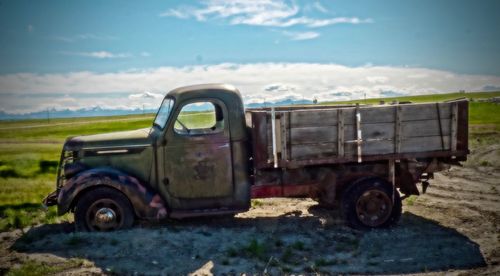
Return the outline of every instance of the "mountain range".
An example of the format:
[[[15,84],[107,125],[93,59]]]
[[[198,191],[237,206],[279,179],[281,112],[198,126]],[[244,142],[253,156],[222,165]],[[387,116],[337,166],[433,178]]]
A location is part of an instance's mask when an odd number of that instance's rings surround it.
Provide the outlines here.
[[[85,108],[74,110],[67,109],[61,110],[51,109],[27,113],[17,114],[0,111],[0,120],[11,120],[34,119],[70,118],[75,117],[88,117],[109,116],[130,115],[139,114],[156,113],[157,109],[108,109],[97,106],[90,108]],[[290,105],[307,104],[311,104],[312,101],[303,99],[301,100],[286,99],[281,101],[275,102],[252,103],[244,106],[250,108],[278,106]]]

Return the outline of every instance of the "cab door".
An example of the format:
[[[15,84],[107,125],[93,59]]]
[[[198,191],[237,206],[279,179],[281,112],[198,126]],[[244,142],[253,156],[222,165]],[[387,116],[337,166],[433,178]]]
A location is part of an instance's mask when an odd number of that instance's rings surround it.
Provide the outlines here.
[[[230,135],[227,119],[227,109],[221,101],[211,99],[209,100],[201,100],[187,103],[179,107],[180,111],[175,114],[173,126],[166,132],[165,159],[165,173],[168,191],[170,196],[181,199],[216,198],[233,196],[233,180]]]

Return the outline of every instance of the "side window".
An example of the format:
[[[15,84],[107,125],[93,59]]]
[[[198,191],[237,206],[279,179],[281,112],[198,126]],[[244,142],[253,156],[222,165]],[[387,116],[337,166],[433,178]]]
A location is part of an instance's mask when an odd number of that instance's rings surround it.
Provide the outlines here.
[[[197,102],[186,105],[182,107],[181,111],[178,115],[174,125],[175,132],[179,134],[190,135],[210,134],[223,131],[224,127],[224,120],[222,110],[220,106],[211,102],[205,101],[203,102]]]

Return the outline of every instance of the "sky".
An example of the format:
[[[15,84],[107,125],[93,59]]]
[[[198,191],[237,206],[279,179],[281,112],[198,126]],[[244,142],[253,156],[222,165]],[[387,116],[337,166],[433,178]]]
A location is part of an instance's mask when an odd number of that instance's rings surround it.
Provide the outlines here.
[[[500,1],[425,0],[403,1],[264,0],[148,1],[48,1],[0,0],[0,112],[23,113],[48,109],[73,109],[99,107],[113,109],[156,108],[167,91],[180,86],[204,83],[229,83],[239,88],[246,103],[292,99],[315,99],[329,101],[376,97],[469,91],[500,91]]]

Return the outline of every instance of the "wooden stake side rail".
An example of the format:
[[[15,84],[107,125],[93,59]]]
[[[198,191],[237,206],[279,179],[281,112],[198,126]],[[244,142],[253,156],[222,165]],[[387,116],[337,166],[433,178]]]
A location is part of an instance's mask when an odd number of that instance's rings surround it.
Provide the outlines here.
[[[467,127],[468,103],[466,99],[448,102],[436,103],[371,106],[336,107],[313,109],[296,109],[253,110],[247,111],[247,122],[251,125],[254,164],[256,168],[285,167],[289,168],[312,165],[383,160],[389,158],[395,159],[425,157],[452,157],[462,161],[468,152]]]

